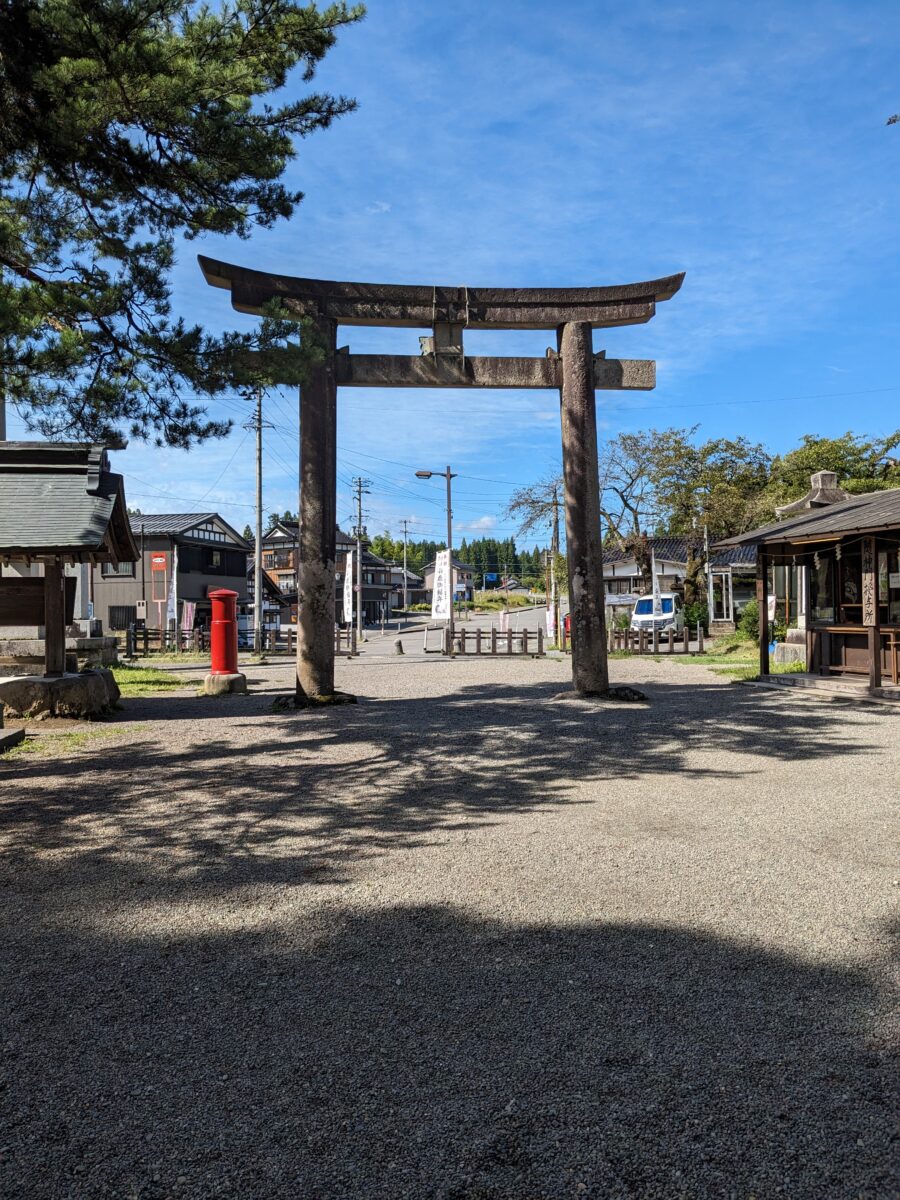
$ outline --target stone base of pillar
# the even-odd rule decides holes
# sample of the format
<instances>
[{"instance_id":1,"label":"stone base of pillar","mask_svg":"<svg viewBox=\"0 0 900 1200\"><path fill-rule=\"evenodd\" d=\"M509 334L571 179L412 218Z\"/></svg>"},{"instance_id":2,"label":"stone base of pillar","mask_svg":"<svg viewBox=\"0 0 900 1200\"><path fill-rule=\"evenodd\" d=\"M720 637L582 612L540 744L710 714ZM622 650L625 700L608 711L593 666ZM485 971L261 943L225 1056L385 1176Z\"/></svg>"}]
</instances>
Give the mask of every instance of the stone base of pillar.
<instances>
[{"instance_id":1,"label":"stone base of pillar","mask_svg":"<svg viewBox=\"0 0 900 1200\"><path fill-rule=\"evenodd\" d=\"M201 691L201 695L216 696L231 694L246 694L248 690L246 677L242 672L233 674L209 674L205 677Z\"/></svg>"},{"instance_id":2,"label":"stone base of pillar","mask_svg":"<svg viewBox=\"0 0 900 1200\"><path fill-rule=\"evenodd\" d=\"M604 691L579 690L575 688L555 694L551 699L555 701L588 700L595 700L636 703L649 703L649 699L646 694L627 685L616 685Z\"/></svg>"},{"instance_id":3,"label":"stone base of pillar","mask_svg":"<svg viewBox=\"0 0 900 1200\"><path fill-rule=\"evenodd\" d=\"M338 691L328 694L308 694L297 691L294 695L278 697L273 703L273 709L280 711L291 709L308 709L357 703L357 697L352 694Z\"/></svg>"}]
</instances>

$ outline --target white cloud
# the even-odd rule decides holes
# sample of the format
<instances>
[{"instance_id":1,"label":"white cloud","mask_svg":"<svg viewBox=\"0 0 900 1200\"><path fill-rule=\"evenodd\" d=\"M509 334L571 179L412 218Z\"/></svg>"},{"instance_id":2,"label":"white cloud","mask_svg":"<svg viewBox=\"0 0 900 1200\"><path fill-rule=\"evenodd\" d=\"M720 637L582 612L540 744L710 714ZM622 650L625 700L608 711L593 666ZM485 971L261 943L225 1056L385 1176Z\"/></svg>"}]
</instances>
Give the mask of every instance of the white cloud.
<instances>
[{"instance_id":1,"label":"white cloud","mask_svg":"<svg viewBox=\"0 0 900 1200\"><path fill-rule=\"evenodd\" d=\"M473 521L458 523L456 527L459 531L474 532L485 534L496 528L497 522L497 517L486 514Z\"/></svg>"}]
</instances>

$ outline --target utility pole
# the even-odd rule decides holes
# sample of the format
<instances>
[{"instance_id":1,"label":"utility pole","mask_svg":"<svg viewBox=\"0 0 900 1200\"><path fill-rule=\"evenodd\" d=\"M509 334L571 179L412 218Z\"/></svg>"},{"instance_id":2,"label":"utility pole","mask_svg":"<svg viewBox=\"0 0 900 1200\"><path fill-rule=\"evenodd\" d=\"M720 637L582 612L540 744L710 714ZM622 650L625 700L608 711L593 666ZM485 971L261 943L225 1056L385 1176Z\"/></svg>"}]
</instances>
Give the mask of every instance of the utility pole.
<instances>
[{"instance_id":1,"label":"utility pole","mask_svg":"<svg viewBox=\"0 0 900 1200\"><path fill-rule=\"evenodd\" d=\"M362 563L362 542L364 529L363 524L362 497L369 492L369 480L359 477L355 477L353 483L356 494L357 508L357 520L355 532L356 538L356 594L357 602L356 607L357 637L361 642L363 630L363 618Z\"/></svg>"},{"instance_id":2,"label":"utility pole","mask_svg":"<svg viewBox=\"0 0 900 1200\"><path fill-rule=\"evenodd\" d=\"M402 521L404 539L403 556L403 605L404 613L406 613L408 606L407 567L407 550L408 528L408 519Z\"/></svg>"},{"instance_id":3,"label":"utility pole","mask_svg":"<svg viewBox=\"0 0 900 1200\"><path fill-rule=\"evenodd\" d=\"M260 654L263 647L263 611L264 607L262 561L262 442L264 423L262 417L263 389L258 386L254 391L256 408L253 418L245 424L243 428L255 430L256 438L256 501L254 563L254 652ZM265 423L265 427L272 428L271 424Z\"/></svg>"}]
</instances>

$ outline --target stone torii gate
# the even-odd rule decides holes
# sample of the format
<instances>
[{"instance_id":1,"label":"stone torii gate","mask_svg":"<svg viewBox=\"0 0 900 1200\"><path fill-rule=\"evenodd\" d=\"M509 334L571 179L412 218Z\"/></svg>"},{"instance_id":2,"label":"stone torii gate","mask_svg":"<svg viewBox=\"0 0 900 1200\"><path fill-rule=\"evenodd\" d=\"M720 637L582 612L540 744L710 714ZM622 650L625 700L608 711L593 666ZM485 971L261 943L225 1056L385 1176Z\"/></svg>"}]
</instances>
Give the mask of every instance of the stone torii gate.
<instances>
[{"instance_id":1,"label":"stone torii gate","mask_svg":"<svg viewBox=\"0 0 900 1200\"><path fill-rule=\"evenodd\" d=\"M310 280L245 268L198 257L207 283L230 290L234 309L262 316L275 301L288 316L313 321L325 355L302 390L300 405L300 540L298 594L297 703L317 703L334 699L334 634L336 494L336 402L338 386L362 387L558 389L560 393L573 682L576 693L602 696L608 688L601 540L595 390L652 389L655 385L655 361L609 359L593 351L592 329L649 322L658 302L671 298L680 288L684 274L629 285L588 288L503 289L388 285ZM462 340L465 328L483 330L556 330L557 350L548 349L545 357L467 357ZM433 332L420 340L420 356L352 354L336 345L340 325L423 328Z\"/></svg>"}]
</instances>

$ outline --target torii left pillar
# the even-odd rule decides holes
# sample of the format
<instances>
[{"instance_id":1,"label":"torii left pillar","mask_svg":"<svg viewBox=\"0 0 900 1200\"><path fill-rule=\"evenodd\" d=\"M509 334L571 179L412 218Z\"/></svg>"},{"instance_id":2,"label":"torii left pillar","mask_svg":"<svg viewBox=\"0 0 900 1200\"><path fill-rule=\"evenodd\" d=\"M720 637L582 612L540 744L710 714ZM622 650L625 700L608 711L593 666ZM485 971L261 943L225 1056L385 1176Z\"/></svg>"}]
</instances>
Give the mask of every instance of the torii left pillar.
<instances>
[{"instance_id":1,"label":"torii left pillar","mask_svg":"<svg viewBox=\"0 0 900 1200\"><path fill-rule=\"evenodd\" d=\"M562 379L560 388L565 516L571 631L573 684L576 692L584 696L605 695L609 688L606 642L594 366L592 343L592 328L589 323L569 322L558 328L558 343L562 369Z\"/></svg>"},{"instance_id":2,"label":"torii left pillar","mask_svg":"<svg viewBox=\"0 0 900 1200\"><path fill-rule=\"evenodd\" d=\"M323 352L322 361L312 369L300 396L300 515L298 589L298 615L296 704L303 706L349 698L335 693L334 679L336 493L336 397L335 357L337 321L320 317L315 323L318 344Z\"/></svg>"}]
</instances>

